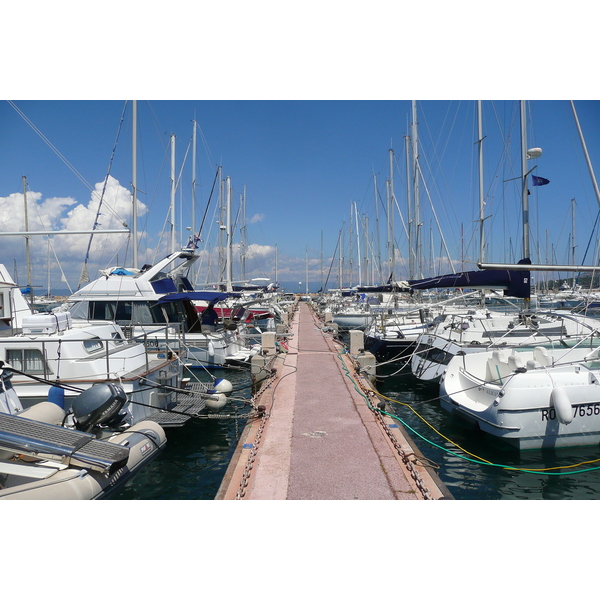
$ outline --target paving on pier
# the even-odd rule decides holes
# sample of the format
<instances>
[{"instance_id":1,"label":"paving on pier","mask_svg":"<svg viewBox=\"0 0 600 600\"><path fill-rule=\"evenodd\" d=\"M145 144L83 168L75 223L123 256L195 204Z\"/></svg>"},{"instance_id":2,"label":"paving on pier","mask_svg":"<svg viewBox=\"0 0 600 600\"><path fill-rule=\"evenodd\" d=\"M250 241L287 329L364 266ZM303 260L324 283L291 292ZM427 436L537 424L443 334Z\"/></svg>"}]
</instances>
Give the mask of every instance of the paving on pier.
<instances>
[{"instance_id":1,"label":"paving on pier","mask_svg":"<svg viewBox=\"0 0 600 600\"><path fill-rule=\"evenodd\" d=\"M365 398L357 388L370 386L365 379L356 377L352 359L326 330L305 302L300 302L291 324L288 351L280 353L274 361L275 375L264 384L258 403L265 407L265 417L247 425L215 499L287 500L412 500L450 498L450 494L424 460L419 460L420 453L397 424L369 407Z\"/></svg>"}]
</instances>

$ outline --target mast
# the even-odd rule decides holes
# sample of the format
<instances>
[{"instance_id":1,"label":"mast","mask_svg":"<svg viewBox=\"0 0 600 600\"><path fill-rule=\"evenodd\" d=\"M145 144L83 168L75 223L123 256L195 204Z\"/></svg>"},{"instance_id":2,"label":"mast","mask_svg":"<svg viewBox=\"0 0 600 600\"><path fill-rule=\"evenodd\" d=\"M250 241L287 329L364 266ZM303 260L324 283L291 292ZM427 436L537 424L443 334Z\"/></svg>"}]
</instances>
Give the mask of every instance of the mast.
<instances>
[{"instance_id":1,"label":"mast","mask_svg":"<svg viewBox=\"0 0 600 600\"><path fill-rule=\"evenodd\" d=\"M479 147L478 151L479 167L479 206L480 228L480 262L484 262L485 247L484 226L485 217L484 212L485 201L484 200L483 164L483 151L482 100L477 100L478 114L478 141Z\"/></svg>"},{"instance_id":2,"label":"mast","mask_svg":"<svg viewBox=\"0 0 600 600\"><path fill-rule=\"evenodd\" d=\"M192 149L192 222L191 220L192 235L195 235L195 224L196 202L196 156L197 134L197 123L194 119L193 124Z\"/></svg>"},{"instance_id":3,"label":"mast","mask_svg":"<svg viewBox=\"0 0 600 600\"><path fill-rule=\"evenodd\" d=\"M320 248L320 272L321 276L320 285L321 292L324 292L323 288L324 286L324 262L323 264L324 256L324 248L323 229L321 229Z\"/></svg>"},{"instance_id":4,"label":"mast","mask_svg":"<svg viewBox=\"0 0 600 600\"><path fill-rule=\"evenodd\" d=\"M360 236L359 221L356 202L354 202L355 224L356 229L357 245L357 251L358 273L358 285L362 286L361 258Z\"/></svg>"},{"instance_id":5,"label":"mast","mask_svg":"<svg viewBox=\"0 0 600 600\"><path fill-rule=\"evenodd\" d=\"M575 234L575 206L576 202L574 198L571 201L571 227L572 231L571 236L571 264L576 265L575 258L576 251ZM574 274L572 284L574 291L576 284L578 275Z\"/></svg>"},{"instance_id":6,"label":"mast","mask_svg":"<svg viewBox=\"0 0 600 600\"><path fill-rule=\"evenodd\" d=\"M580 139L586 160L586 161L591 178L597 200L600 206L600 192L595 176L585 141L574 104L574 102L570 101L571 106L574 116Z\"/></svg>"},{"instance_id":7,"label":"mast","mask_svg":"<svg viewBox=\"0 0 600 600\"><path fill-rule=\"evenodd\" d=\"M133 200L133 205L132 209L133 215L132 221L133 235L133 264L134 268L137 268L139 263L138 258L138 242L137 219L137 102L135 99L132 104L132 178Z\"/></svg>"},{"instance_id":8,"label":"mast","mask_svg":"<svg viewBox=\"0 0 600 600\"><path fill-rule=\"evenodd\" d=\"M226 292L232 292L232 251L231 228L231 178L227 175L226 182L226 200L227 204L226 219L226 239L227 243L226 250Z\"/></svg>"},{"instance_id":9,"label":"mast","mask_svg":"<svg viewBox=\"0 0 600 600\"><path fill-rule=\"evenodd\" d=\"M243 187L243 192L240 196L241 210L241 219L242 225L240 228L240 251L241 273L241 279L246 280L246 258L247 238L246 215L246 184Z\"/></svg>"},{"instance_id":10,"label":"mast","mask_svg":"<svg viewBox=\"0 0 600 600\"><path fill-rule=\"evenodd\" d=\"M528 172L527 169L527 145L526 122L526 108L525 101L520 101L521 140L521 154L522 180L522 200L523 222L523 258L530 258L529 229L529 205L527 179Z\"/></svg>"},{"instance_id":11,"label":"mast","mask_svg":"<svg viewBox=\"0 0 600 600\"><path fill-rule=\"evenodd\" d=\"M416 270L418 278L422 278L421 249L421 234L420 209L419 165L418 135L417 105L416 101L412 100L412 112L413 120L412 127L413 133L412 137L414 190L414 220L416 231Z\"/></svg>"},{"instance_id":12,"label":"mast","mask_svg":"<svg viewBox=\"0 0 600 600\"><path fill-rule=\"evenodd\" d=\"M377 185L376 174L373 174L374 184L374 198L375 204L376 226L376 243L377 253L376 262L376 266L381 278L381 254L379 218L378 205L378 200Z\"/></svg>"},{"instance_id":13,"label":"mast","mask_svg":"<svg viewBox=\"0 0 600 600\"><path fill-rule=\"evenodd\" d=\"M394 280L395 266L395 254L394 231L395 229L394 225L395 197L393 175L393 149L389 149L389 220L390 252L390 273Z\"/></svg>"},{"instance_id":14,"label":"mast","mask_svg":"<svg viewBox=\"0 0 600 600\"><path fill-rule=\"evenodd\" d=\"M409 272L409 279L415 279L414 258L414 254L413 250L414 242L413 235L414 221L412 200L411 187L410 143L410 137L405 135L406 172L407 192L407 209L408 231Z\"/></svg>"},{"instance_id":15,"label":"mast","mask_svg":"<svg viewBox=\"0 0 600 600\"><path fill-rule=\"evenodd\" d=\"M171 136L171 191L170 218L171 222L170 251L171 253L175 252L175 190L176 186L175 183L175 136L173 133Z\"/></svg>"},{"instance_id":16,"label":"mast","mask_svg":"<svg viewBox=\"0 0 600 600\"><path fill-rule=\"evenodd\" d=\"M31 268L30 245L30 240L29 235L25 235L26 251L27 277L27 282L29 290L30 300L31 306L33 306L33 294L31 276ZM27 234L29 229L28 220L27 191L27 186L26 177L22 176L23 187L24 203L24 209L25 231Z\"/></svg>"},{"instance_id":17,"label":"mast","mask_svg":"<svg viewBox=\"0 0 600 600\"><path fill-rule=\"evenodd\" d=\"M306 294L307 296L309 292L308 273L308 246L306 246L305 270L305 284Z\"/></svg>"}]
</instances>

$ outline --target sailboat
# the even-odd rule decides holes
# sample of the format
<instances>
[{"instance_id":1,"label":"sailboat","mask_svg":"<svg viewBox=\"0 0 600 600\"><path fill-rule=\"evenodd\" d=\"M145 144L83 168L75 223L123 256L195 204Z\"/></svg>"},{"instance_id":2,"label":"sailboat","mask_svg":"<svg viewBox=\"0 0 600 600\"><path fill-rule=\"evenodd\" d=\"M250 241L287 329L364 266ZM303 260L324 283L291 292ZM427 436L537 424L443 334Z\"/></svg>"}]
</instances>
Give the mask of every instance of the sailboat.
<instances>
[{"instance_id":1,"label":"sailboat","mask_svg":"<svg viewBox=\"0 0 600 600\"><path fill-rule=\"evenodd\" d=\"M600 382L600 366L597 339L600 327L596 327L586 338L577 341L572 347L535 347L507 353L501 349L478 353L457 355L448 364L440 383L441 406L448 411L474 424L480 429L521 449L599 444L600 438L600 406L597 401ZM597 198L600 205L600 195L580 128L582 142ZM593 270L582 267L550 266L545 270ZM527 171L524 167L523 172L525 200ZM527 232L524 232L524 247L528 248ZM524 111L522 107L522 130L524 130ZM576 118L575 106L571 103Z\"/></svg>"}]
</instances>

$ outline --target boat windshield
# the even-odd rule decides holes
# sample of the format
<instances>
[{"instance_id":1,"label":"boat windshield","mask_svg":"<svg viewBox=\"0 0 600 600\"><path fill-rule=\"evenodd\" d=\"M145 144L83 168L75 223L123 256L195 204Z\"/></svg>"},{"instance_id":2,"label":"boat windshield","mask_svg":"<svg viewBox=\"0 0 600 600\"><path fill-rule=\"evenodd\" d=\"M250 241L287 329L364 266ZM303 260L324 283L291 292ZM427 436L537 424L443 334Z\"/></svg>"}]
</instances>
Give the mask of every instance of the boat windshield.
<instances>
[{"instance_id":1,"label":"boat windshield","mask_svg":"<svg viewBox=\"0 0 600 600\"><path fill-rule=\"evenodd\" d=\"M93 300L80 302L72 307L71 314L74 319L95 320L111 321L121 324L156 324L179 323L186 321L186 312L181 302L172 302L159 305L154 302L142 301L115 301Z\"/></svg>"}]
</instances>

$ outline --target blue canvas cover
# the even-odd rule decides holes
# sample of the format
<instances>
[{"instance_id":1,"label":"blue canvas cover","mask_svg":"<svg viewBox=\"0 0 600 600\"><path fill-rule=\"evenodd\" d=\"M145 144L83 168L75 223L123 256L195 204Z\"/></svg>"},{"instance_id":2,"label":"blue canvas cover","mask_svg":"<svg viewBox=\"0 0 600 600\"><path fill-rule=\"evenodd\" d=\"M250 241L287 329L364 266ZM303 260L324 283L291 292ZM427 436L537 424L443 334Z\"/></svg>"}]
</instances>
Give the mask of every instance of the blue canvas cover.
<instances>
[{"instance_id":1,"label":"blue canvas cover","mask_svg":"<svg viewBox=\"0 0 600 600\"><path fill-rule=\"evenodd\" d=\"M493 270L459 272L461 273L450 274L418 280L409 280L408 282L412 290L422 289L443 288L453 287L458 288L485 289L503 289L505 296L521 298L530 298L530 271L522 271L501 269L497 270ZM523 259L517 264L531 264L531 259Z\"/></svg>"}]
</instances>

